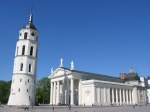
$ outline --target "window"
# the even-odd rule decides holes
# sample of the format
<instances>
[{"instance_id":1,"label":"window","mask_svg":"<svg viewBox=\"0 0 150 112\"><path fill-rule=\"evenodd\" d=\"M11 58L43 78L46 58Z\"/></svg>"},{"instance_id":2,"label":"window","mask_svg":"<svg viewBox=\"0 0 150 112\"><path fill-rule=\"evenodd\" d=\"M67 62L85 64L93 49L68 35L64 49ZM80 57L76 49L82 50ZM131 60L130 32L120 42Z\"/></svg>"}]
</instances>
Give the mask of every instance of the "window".
<instances>
[{"instance_id":1,"label":"window","mask_svg":"<svg viewBox=\"0 0 150 112\"><path fill-rule=\"evenodd\" d=\"M25 45L23 45L22 50L22 55L26 54L25 53Z\"/></svg>"},{"instance_id":2,"label":"window","mask_svg":"<svg viewBox=\"0 0 150 112\"><path fill-rule=\"evenodd\" d=\"M20 71L23 71L23 63L21 63L20 67Z\"/></svg>"},{"instance_id":3,"label":"window","mask_svg":"<svg viewBox=\"0 0 150 112\"><path fill-rule=\"evenodd\" d=\"M34 36L36 35L32 32L31 35Z\"/></svg>"},{"instance_id":4,"label":"window","mask_svg":"<svg viewBox=\"0 0 150 112\"><path fill-rule=\"evenodd\" d=\"M24 34L24 39L27 39L27 33Z\"/></svg>"},{"instance_id":5,"label":"window","mask_svg":"<svg viewBox=\"0 0 150 112\"><path fill-rule=\"evenodd\" d=\"M20 33L20 37L22 34L23 33Z\"/></svg>"},{"instance_id":6,"label":"window","mask_svg":"<svg viewBox=\"0 0 150 112\"><path fill-rule=\"evenodd\" d=\"M33 46L31 46L30 50L30 54L32 57L33 51Z\"/></svg>"},{"instance_id":7,"label":"window","mask_svg":"<svg viewBox=\"0 0 150 112\"><path fill-rule=\"evenodd\" d=\"M28 93L28 88L27 91Z\"/></svg>"},{"instance_id":8,"label":"window","mask_svg":"<svg viewBox=\"0 0 150 112\"><path fill-rule=\"evenodd\" d=\"M20 88L19 87L18 92L20 92Z\"/></svg>"},{"instance_id":9,"label":"window","mask_svg":"<svg viewBox=\"0 0 150 112\"><path fill-rule=\"evenodd\" d=\"M22 82L22 79L20 79L20 82Z\"/></svg>"},{"instance_id":10,"label":"window","mask_svg":"<svg viewBox=\"0 0 150 112\"><path fill-rule=\"evenodd\" d=\"M27 72L31 72L31 64L29 64L29 71Z\"/></svg>"},{"instance_id":11,"label":"window","mask_svg":"<svg viewBox=\"0 0 150 112\"><path fill-rule=\"evenodd\" d=\"M29 80L28 78L28 82L29 84Z\"/></svg>"}]
</instances>

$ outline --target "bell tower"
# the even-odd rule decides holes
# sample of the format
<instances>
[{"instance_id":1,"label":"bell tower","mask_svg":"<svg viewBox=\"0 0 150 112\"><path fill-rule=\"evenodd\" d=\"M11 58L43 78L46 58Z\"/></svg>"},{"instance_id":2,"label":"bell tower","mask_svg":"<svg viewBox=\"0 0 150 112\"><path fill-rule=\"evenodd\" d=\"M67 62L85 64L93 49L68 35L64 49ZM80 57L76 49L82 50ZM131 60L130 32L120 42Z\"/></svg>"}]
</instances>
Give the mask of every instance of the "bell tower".
<instances>
[{"instance_id":1,"label":"bell tower","mask_svg":"<svg viewBox=\"0 0 150 112\"><path fill-rule=\"evenodd\" d=\"M10 94L8 102L8 105L35 105L35 101L36 77L37 61L38 45L39 47L38 41L38 37L39 33L33 23L33 16L32 11L30 14L29 21L19 32L19 39L16 44L16 49L14 61L14 66L13 70L12 81L11 85Z\"/></svg>"}]
</instances>

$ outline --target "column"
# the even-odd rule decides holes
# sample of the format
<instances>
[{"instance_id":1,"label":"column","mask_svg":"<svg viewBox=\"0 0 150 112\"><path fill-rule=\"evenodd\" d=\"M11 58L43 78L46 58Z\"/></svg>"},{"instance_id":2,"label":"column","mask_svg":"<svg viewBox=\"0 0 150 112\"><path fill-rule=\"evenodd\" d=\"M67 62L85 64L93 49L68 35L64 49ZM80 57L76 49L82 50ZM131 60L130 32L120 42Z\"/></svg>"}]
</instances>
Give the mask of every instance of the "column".
<instances>
[{"instance_id":1,"label":"column","mask_svg":"<svg viewBox=\"0 0 150 112\"><path fill-rule=\"evenodd\" d=\"M125 104L125 90L123 88L123 104Z\"/></svg>"},{"instance_id":2,"label":"column","mask_svg":"<svg viewBox=\"0 0 150 112\"><path fill-rule=\"evenodd\" d=\"M104 104L106 101L106 88L104 88Z\"/></svg>"},{"instance_id":3,"label":"column","mask_svg":"<svg viewBox=\"0 0 150 112\"><path fill-rule=\"evenodd\" d=\"M120 94L120 105L122 105L122 95L121 92L122 94L121 90L121 88L119 92Z\"/></svg>"},{"instance_id":4,"label":"column","mask_svg":"<svg viewBox=\"0 0 150 112\"><path fill-rule=\"evenodd\" d=\"M138 99L139 103L141 103L140 91L141 90L137 90L138 92L138 97L139 101Z\"/></svg>"},{"instance_id":5,"label":"column","mask_svg":"<svg viewBox=\"0 0 150 112\"><path fill-rule=\"evenodd\" d=\"M99 102L101 102L101 88L99 88Z\"/></svg>"},{"instance_id":6,"label":"column","mask_svg":"<svg viewBox=\"0 0 150 112\"><path fill-rule=\"evenodd\" d=\"M100 94L99 91L100 93L99 89L100 89L98 86L97 91L97 101L99 104L100 100Z\"/></svg>"},{"instance_id":7,"label":"column","mask_svg":"<svg viewBox=\"0 0 150 112\"><path fill-rule=\"evenodd\" d=\"M57 104L60 104L60 82L58 80L57 85Z\"/></svg>"},{"instance_id":8,"label":"column","mask_svg":"<svg viewBox=\"0 0 150 112\"><path fill-rule=\"evenodd\" d=\"M112 88L112 104L114 104L114 88Z\"/></svg>"},{"instance_id":9,"label":"column","mask_svg":"<svg viewBox=\"0 0 150 112\"><path fill-rule=\"evenodd\" d=\"M71 105L74 105L74 79L71 79Z\"/></svg>"},{"instance_id":10,"label":"column","mask_svg":"<svg viewBox=\"0 0 150 112\"><path fill-rule=\"evenodd\" d=\"M107 91L107 101L110 105L110 88L108 88Z\"/></svg>"},{"instance_id":11,"label":"column","mask_svg":"<svg viewBox=\"0 0 150 112\"><path fill-rule=\"evenodd\" d=\"M69 79L66 79L66 104L69 104L69 90L70 92L69 85Z\"/></svg>"},{"instance_id":12,"label":"column","mask_svg":"<svg viewBox=\"0 0 150 112\"><path fill-rule=\"evenodd\" d=\"M129 90L129 95L130 101L130 105L132 105L132 99L131 94L132 96L131 92L132 94L132 90Z\"/></svg>"},{"instance_id":13,"label":"column","mask_svg":"<svg viewBox=\"0 0 150 112\"><path fill-rule=\"evenodd\" d=\"M82 96L81 93L82 95L81 88L81 80L82 82L81 78L79 81L78 92L78 104L81 105L82 101Z\"/></svg>"},{"instance_id":14,"label":"column","mask_svg":"<svg viewBox=\"0 0 150 112\"><path fill-rule=\"evenodd\" d=\"M118 89L116 87L116 105L118 105Z\"/></svg>"},{"instance_id":15,"label":"column","mask_svg":"<svg viewBox=\"0 0 150 112\"><path fill-rule=\"evenodd\" d=\"M54 85L53 92L54 90L53 95L53 103L55 106L56 102L56 82L54 82Z\"/></svg>"},{"instance_id":16,"label":"column","mask_svg":"<svg viewBox=\"0 0 150 112\"><path fill-rule=\"evenodd\" d=\"M53 102L53 83L51 81L51 85L50 98L50 103L52 106Z\"/></svg>"},{"instance_id":17,"label":"column","mask_svg":"<svg viewBox=\"0 0 150 112\"><path fill-rule=\"evenodd\" d=\"M126 89L126 100L127 106L129 103L128 93L128 89Z\"/></svg>"},{"instance_id":18,"label":"column","mask_svg":"<svg viewBox=\"0 0 150 112\"><path fill-rule=\"evenodd\" d=\"M62 97L61 104L65 104L65 83L63 79L62 84Z\"/></svg>"}]
</instances>

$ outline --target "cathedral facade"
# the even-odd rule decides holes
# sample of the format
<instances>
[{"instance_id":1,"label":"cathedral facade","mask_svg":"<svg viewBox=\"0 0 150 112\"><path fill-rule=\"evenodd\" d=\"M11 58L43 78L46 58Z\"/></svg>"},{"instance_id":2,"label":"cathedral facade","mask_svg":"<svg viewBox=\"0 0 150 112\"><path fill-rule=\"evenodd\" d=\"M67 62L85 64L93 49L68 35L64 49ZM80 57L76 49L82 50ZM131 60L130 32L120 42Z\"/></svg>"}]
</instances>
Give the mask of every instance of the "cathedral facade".
<instances>
[{"instance_id":1,"label":"cathedral facade","mask_svg":"<svg viewBox=\"0 0 150 112\"><path fill-rule=\"evenodd\" d=\"M49 78L51 82L50 99L50 105L134 105L138 104L142 105L147 103L147 101L146 88L141 85L140 80L138 74L134 73L133 69L131 67L129 74L127 74L126 78L123 79L119 77L115 77L87 72L82 71L74 70L74 66L75 65L71 64L71 69L66 68L62 66L62 64L61 63L59 68L58 68L50 74Z\"/></svg>"}]
</instances>

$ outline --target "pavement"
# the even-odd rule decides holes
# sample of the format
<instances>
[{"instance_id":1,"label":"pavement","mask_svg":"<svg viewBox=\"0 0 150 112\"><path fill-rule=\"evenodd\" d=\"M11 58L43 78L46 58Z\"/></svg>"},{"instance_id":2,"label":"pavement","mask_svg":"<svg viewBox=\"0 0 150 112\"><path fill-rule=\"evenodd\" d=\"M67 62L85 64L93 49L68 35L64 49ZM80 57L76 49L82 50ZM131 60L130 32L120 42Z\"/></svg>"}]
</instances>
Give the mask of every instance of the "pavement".
<instances>
[{"instance_id":1,"label":"pavement","mask_svg":"<svg viewBox=\"0 0 150 112\"><path fill-rule=\"evenodd\" d=\"M141 106L143 107L137 106L136 105L134 109L133 106L72 106L70 110L68 107L69 106L41 106L43 105L39 106L29 107L29 110L25 110L21 107L12 107L4 105L1 105L0 108L0 112L150 112L150 105L146 106Z\"/></svg>"}]
</instances>

